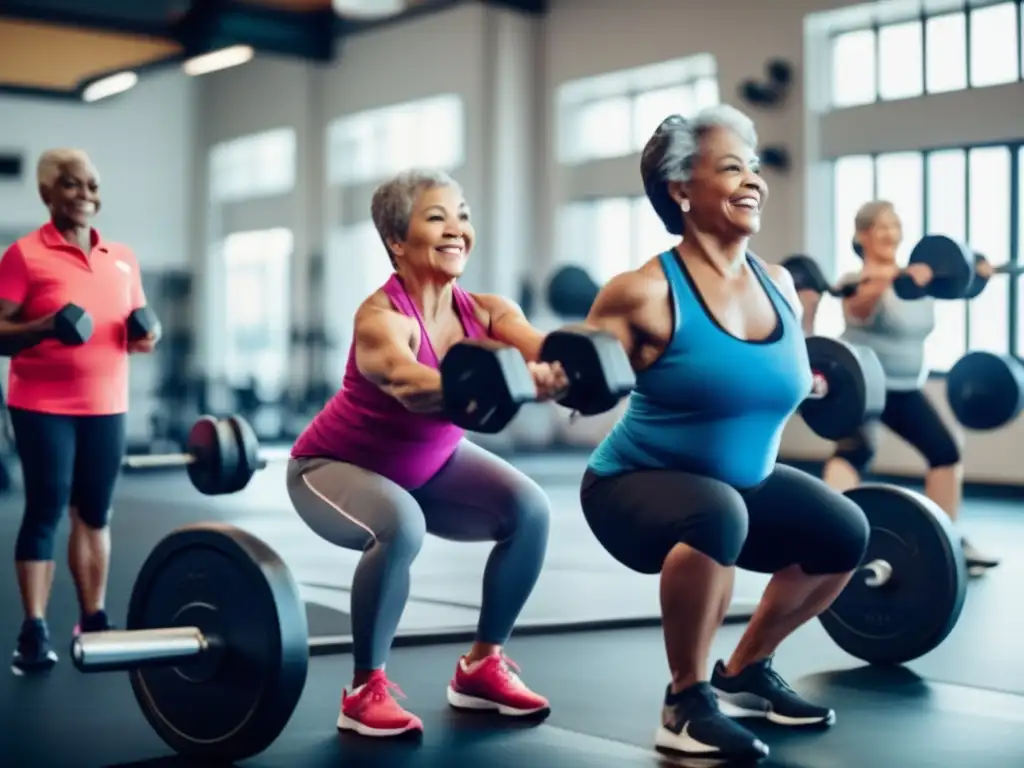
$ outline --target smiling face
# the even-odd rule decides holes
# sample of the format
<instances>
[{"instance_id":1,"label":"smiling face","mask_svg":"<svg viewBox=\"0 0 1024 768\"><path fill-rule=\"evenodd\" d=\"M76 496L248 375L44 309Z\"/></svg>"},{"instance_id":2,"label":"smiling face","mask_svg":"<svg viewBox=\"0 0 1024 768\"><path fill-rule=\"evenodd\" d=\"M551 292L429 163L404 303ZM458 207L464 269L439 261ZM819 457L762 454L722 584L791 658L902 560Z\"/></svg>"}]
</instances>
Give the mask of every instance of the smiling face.
<instances>
[{"instance_id":1,"label":"smiling face","mask_svg":"<svg viewBox=\"0 0 1024 768\"><path fill-rule=\"evenodd\" d=\"M401 268L424 274L437 274L449 279L459 278L464 271L473 242L475 233L471 223L468 205L459 190L452 186L436 186L421 190L414 200L407 230L404 239L388 241L389 248L397 263Z\"/></svg>"},{"instance_id":2,"label":"smiling face","mask_svg":"<svg viewBox=\"0 0 1024 768\"><path fill-rule=\"evenodd\" d=\"M874 215L869 225L860 229L856 234L856 240L862 245L865 262L872 262L880 264L895 264L897 257L897 252L902 240L902 226L900 218L891 206L886 205L881 207Z\"/></svg>"},{"instance_id":3,"label":"smiling face","mask_svg":"<svg viewBox=\"0 0 1024 768\"><path fill-rule=\"evenodd\" d=\"M715 233L724 236L752 236L760 230L761 214L768 197L768 186L760 175L760 162L753 149L734 131L725 127L714 127L702 134L689 182L679 184L677 194L680 202L688 201L690 211L684 213L687 230L692 226L695 230Z\"/></svg>"},{"instance_id":4,"label":"smiling face","mask_svg":"<svg viewBox=\"0 0 1024 768\"><path fill-rule=\"evenodd\" d=\"M92 163L85 157L75 157L60 164L58 172L50 184L40 184L40 194L49 211L54 224L60 229L75 227L83 228L89 226L92 219L101 208L99 175Z\"/></svg>"}]
</instances>

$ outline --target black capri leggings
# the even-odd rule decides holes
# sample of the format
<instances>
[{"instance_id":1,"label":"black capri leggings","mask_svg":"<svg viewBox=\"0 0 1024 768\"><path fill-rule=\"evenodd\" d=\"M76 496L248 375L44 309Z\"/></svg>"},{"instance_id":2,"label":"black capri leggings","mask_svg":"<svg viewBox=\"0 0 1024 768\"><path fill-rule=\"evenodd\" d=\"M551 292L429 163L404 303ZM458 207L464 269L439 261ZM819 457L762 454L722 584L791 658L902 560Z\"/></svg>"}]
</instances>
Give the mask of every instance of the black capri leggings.
<instances>
[{"instance_id":1,"label":"black capri leggings","mask_svg":"<svg viewBox=\"0 0 1024 768\"><path fill-rule=\"evenodd\" d=\"M70 505L75 507L79 519L90 528L102 529L108 524L113 493L120 470L126 442L126 414L91 416L69 416L11 408L10 415L24 480L25 508L22 523L16 540L15 559L19 561L48 561L54 558L55 535L65 509Z\"/></svg>"},{"instance_id":2,"label":"black capri leggings","mask_svg":"<svg viewBox=\"0 0 1024 768\"><path fill-rule=\"evenodd\" d=\"M954 437L922 390L905 391L887 391L886 404L879 420L862 425L858 431L837 443L834 457L844 459L861 474L868 469L876 453L882 423L917 450L925 459L930 468L953 466L961 461L959 448Z\"/></svg>"},{"instance_id":3,"label":"black capri leggings","mask_svg":"<svg viewBox=\"0 0 1024 768\"><path fill-rule=\"evenodd\" d=\"M587 471L582 481L581 498L584 515L595 536L615 559L633 570L647 574L659 573L670 550L678 543L685 543L723 565L764 573L775 573L797 563L808 574L845 573L857 568L866 550L870 529L865 515L856 504L807 473L779 464L761 485L744 492L713 478L672 469L634 471L605 477Z\"/></svg>"}]
</instances>

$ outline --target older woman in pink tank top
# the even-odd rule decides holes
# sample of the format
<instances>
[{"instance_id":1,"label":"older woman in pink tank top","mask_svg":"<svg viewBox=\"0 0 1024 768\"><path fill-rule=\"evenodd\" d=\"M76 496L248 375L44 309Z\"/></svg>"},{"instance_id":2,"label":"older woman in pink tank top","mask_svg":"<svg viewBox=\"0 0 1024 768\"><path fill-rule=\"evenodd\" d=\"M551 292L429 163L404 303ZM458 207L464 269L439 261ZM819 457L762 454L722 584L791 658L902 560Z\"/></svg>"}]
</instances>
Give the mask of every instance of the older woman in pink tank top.
<instances>
[{"instance_id":1,"label":"older woman in pink tank top","mask_svg":"<svg viewBox=\"0 0 1024 768\"><path fill-rule=\"evenodd\" d=\"M517 305L501 296L468 293L458 285L475 239L469 209L458 183L440 172L407 171L381 185L372 196L372 217L395 271L387 283L365 300L357 310L344 384L296 441L287 473L289 494L298 513L314 532L335 545L364 552L352 582L351 613L355 667L352 689L343 692L337 727L370 736L392 736L423 729L421 719L403 709L391 693L401 694L383 671L409 592L410 568L427 533L458 541L495 541L486 567L476 642L457 662L446 692L453 708L492 710L511 717L546 715L549 702L522 682L502 650L541 570L548 540L549 500L537 484L503 460L463 438L465 433L444 417L439 362L451 346L467 338L492 338L519 349L530 364L541 400L550 398L567 383L561 371L536 362L544 334L530 325Z\"/></svg>"}]
</instances>

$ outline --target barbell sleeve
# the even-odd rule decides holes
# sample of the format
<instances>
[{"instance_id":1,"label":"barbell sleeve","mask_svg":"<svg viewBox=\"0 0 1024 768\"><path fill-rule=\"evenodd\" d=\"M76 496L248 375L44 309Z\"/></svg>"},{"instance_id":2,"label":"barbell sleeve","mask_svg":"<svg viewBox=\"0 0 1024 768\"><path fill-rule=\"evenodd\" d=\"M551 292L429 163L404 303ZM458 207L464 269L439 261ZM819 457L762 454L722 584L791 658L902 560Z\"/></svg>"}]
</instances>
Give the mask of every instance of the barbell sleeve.
<instances>
[{"instance_id":1,"label":"barbell sleeve","mask_svg":"<svg viewBox=\"0 0 1024 768\"><path fill-rule=\"evenodd\" d=\"M177 627L160 629L125 631L108 631L92 633L83 633L74 638L71 648L71 655L74 666L80 671L85 673L130 670L146 667L167 666L199 657L211 647L211 641L196 627Z\"/></svg>"},{"instance_id":2,"label":"barbell sleeve","mask_svg":"<svg viewBox=\"0 0 1024 768\"><path fill-rule=\"evenodd\" d=\"M123 461L123 466L133 469L143 469L187 466L197 461L194 455L186 453L168 453L166 454L143 454L126 456Z\"/></svg>"},{"instance_id":3,"label":"barbell sleeve","mask_svg":"<svg viewBox=\"0 0 1024 768\"><path fill-rule=\"evenodd\" d=\"M877 588L883 586L889 582L892 576L893 570L891 565L886 561L880 559L876 559L863 566L861 570L865 575L864 585L873 588Z\"/></svg>"}]
</instances>

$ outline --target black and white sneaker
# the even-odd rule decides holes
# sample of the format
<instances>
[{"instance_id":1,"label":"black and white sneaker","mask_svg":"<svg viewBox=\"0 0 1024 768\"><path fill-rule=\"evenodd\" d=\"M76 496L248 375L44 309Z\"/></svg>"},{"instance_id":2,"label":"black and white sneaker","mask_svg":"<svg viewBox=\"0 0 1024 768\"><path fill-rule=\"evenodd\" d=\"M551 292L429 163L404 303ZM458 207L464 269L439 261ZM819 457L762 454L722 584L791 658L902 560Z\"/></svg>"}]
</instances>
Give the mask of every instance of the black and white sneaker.
<instances>
[{"instance_id":1,"label":"black and white sneaker","mask_svg":"<svg viewBox=\"0 0 1024 768\"><path fill-rule=\"evenodd\" d=\"M44 619L25 619L18 637L16 650L13 655L12 666L12 672L18 676L44 672L50 669L57 663L58 657L50 642L48 627Z\"/></svg>"},{"instance_id":2,"label":"black and white sneaker","mask_svg":"<svg viewBox=\"0 0 1024 768\"><path fill-rule=\"evenodd\" d=\"M667 687L662 714L662 724L656 732L655 743L657 749L687 758L714 763L730 761L755 761L768 756L769 748L753 734L720 712L714 692L709 683L702 682L672 694L671 686Z\"/></svg>"},{"instance_id":3,"label":"black and white sneaker","mask_svg":"<svg viewBox=\"0 0 1024 768\"><path fill-rule=\"evenodd\" d=\"M721 660L716 665L710 682L717 695L722 712L736 718L754 717L762 718L779 725L794 727L829 726L835 722L835 712L831 709L808 702L797 694L773 667L770 657L748 666L735 676L728 676Z\"/></svg>"},{"instance_id":4,"label":"black and white sneaker","mask_svg":"<svg viewBox=\"0 0 1024 768\"><path fill-rule=\"evenodd\" d=\"M971 576L980 576L987 572L989 569L997 567L1000 563L999 559L986 554L979 550L964 538L961 542L964 555L969 574Z\"/></svg>"}]
</instances>

